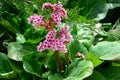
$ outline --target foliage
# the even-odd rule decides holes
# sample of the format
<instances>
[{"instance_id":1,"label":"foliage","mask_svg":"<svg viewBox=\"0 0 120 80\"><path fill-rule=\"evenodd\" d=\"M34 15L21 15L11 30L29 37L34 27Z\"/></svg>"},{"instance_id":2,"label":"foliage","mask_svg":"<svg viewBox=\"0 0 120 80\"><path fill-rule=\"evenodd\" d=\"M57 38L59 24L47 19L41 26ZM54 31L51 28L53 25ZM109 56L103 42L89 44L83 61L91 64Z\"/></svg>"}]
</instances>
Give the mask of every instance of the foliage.
<instances>
[{"instance_id":1,"label":"foliage","mask_svg":"<svg viewBox=\"0 0 120 80\"><path fill-rule=\"evenodd\" d=\"M119 73L120 75L120 51L119 49L120 45L119 40L120 42L120 17L119 13L115 13L115 9L120 10L120 1L118 0L62 0L1 0L0 3L0 59L0 80L97 80L119 80L120 78ZM45 36L47 35L48 31L45 30L45 28L41 28L38 30L34 30L32 25L28 24L28 18L29 16L35 14L33 13L45 15L48 18L50 15L50 11L48 8L45 12L41 10L42 6L45 2L49 2L53 4L58 3L56 2L60 1L64 8L67 10L68 14L68 18L62 20L60 27L67 25L71 26L70 27L70 31L69 31L72 35L72 41L68 44L67 45L68 52L66 54L62 54L60 51L57 56L59 56L62 61L64 70L62 73L59 67L59 65L58 58L57 60L56 56L52 50L47 50L40 52L37 51L37 45L45 40ZM106 16L108 15L112 14L113 17L114 22L104 23L110 20L111 16ZM114 20L114 16L118 17ZM55 28L58 32L59 30L60 29ZM113 15L113 13L116 15Z\"/></svg>"}]
</instances>

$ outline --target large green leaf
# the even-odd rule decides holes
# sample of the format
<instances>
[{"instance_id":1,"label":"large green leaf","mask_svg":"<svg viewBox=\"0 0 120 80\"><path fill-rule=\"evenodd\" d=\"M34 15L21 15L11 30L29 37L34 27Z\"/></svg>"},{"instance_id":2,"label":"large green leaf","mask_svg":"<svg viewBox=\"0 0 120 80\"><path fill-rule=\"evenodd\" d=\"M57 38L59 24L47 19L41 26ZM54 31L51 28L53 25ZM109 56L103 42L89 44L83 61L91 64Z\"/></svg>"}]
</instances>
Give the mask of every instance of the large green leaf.
<instances>
[{"instance_id":1,"label":"large green leaf","mask_svg":"<svg viewBox=\"0 0 120 80\"><path fill-rule=\"evenodd\" d=\"M8 78L9 79L14 77L15 75L15 74L11 67L10 66L7 55L3 54L5 53L0 53L0 78Z\"/></svg>"},{"instance_id":2,"label":"large green leaf","mask_svg":"<svg viewBox=\"0 0 120 80\"><path fill-rule=\"evenodd\" d=\"M30 53L32 54L28 54L24 56L22 62L23 60L23 67L26 72L33 74L39 77L40 77L42 72L42 67L41 69L42 65L38 60L39 56L39 54L38 53Z\"/></svg>"},{"instance_id":3,"label":"large green leaf","mask_svg":"<svg viewBox=\"0 0 120 80\"><path fill-rule=\"evenodd\" d=\"M97 21L101 20L102 19L106 16L107 12L108 12L109 6L107 6L106 1L107 0L93 0L89 1L89 3L87 3L91 6L90 7L87 5L86 5L88 9L90 11L87 13L87 17L94 19ZM90 2L91 2L92 2L91 5ZM89 7L90 8L88 8L88 7Z\"/></svg>"},{"instance_id":4,"label":"large green leaf","mask_svg":"<svg viewBox=\"0 0 120 80\"><path fill-rule=\"evenodd\" d=\"M22 45L16 42L12 42L8 44L8 56L9 58L17 61L21 61L23 56L30 53L34 51L36 51L36 46L35 45L25 44Z\"/></svg>"},{"instance_id":5,"label":"large green leaf","mask_svg":"<svg viewBox=\"0 0 120 80\"><path fill-rule=\"evenodd\" d=\"M115 26L118 28L114 29L113 29L108 32L108 40L114 41L119 40L120 40L120 26L119 28L120 25Z\"/></svg>"},{"instance_id":6,"label":"large green leaf","mask_svg":"<svg viewBox=\"0 0 120 80\"><path fill-rule=\"evenodd\" d=\"M23 71L23 66L22 68L23 64L23 63L19 61L20 62L10 59L9 62L12 69L16 72L21 73L19 72Z\"/></svg>"},{"instance_id":7,"label":"large green leaf","mask_svg":"<svg viewBox=\"0 0 120 80\"><path fill-rule=\"evenodd\" d=\"M112 42L105 41L101 42L100 42L94 46L93 45L90 49L90 52L93 53L99 57L100 59L105 60L120 60L120 43L116 41Z\"/></svg>"},{"instance_id":8,"label":"large green leaf","mask_svg":"<svg viewBox=\"0 0 120 80\"><path fill-rule=\"evenodd\" d=\"M94 66L95 67L96 67L102 63L104 62L100 60L99 57L94 54L88 53L87 55L86 53L86 58L89 60L91 60Z\"/></svg>"},{"instance_id":9,"label":"large green leaf","mask_svg":"<svg viewBox=\"0 0 120 80\"><path fill-rule=\"evenodd\" d=\"M24 34L25 40L26 38L26 43L37 44L42 40L44 39L47 32L46 32L44 28L43 28L39 30L34 30L32 26L30 27L32 28L27 29Z\"/></svg>"},{"instance_id":10,"label":"large green leaf","mask_svg":"<svg viewBox=\"0 0 120 80\"><path fill-rule=\"evenodd\" d=\"M9 58L17 61L21 61L23 59L21 58L23 54L20 53L22 53L21 49L22 51L22 45L18 44L20 43L13 42L11 43L9 43L8 46L8 56Z\"/></svg>"},{"instance_id":11,"label":"large green leaf","mask_svg":"<svg viewBox=\"0 0 120 80\"><path fill-rule=\"evenodd\" d=\"M11 25L10 22L6 21L8 20L2 19L0 23L0 25L6 29L7 31L11 31L11 33L15 33L14 34L18 32L20 32L15 28L17 27L13 27L12 23Z\"/></svg>"},{"instance_id":12,"label":"large green leaf","mask_svg":"<svg viewBox=\"0 0 120 80\"><path fill-rule=\"evenodd\" d=\"M93 65L91 61L83 60L80 61L80 59L76 59L66 68L65 72L66 78L63 80L82 80L87 77L91 75L93 71Z\"/></svg>"},{"instance_id":13,"label":"large green leaf","mask_svg":"<svg viewBox=\"0 0 120 80\"><path fill-rule=\"evenodd\" d=\"M22 50L23 46L16 42L12 42L8 44L8 56L9 58L17 61L21 61L24 54Z\"/></svg>"}]
</instances>

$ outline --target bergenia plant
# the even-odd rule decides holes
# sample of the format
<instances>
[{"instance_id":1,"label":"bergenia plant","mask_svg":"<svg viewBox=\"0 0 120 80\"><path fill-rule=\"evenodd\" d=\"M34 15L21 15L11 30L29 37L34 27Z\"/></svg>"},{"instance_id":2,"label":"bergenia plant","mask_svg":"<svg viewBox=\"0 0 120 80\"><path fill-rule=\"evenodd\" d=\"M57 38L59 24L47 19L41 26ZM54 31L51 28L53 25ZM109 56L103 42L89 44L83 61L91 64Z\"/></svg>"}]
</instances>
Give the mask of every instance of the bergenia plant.
<instances>
[{"instance_id":1,"label":"bergenia plant","mask_svg":"<svg viewBox=\"0 0 120 80\"><path fill-rule=\"evenodd\" d=\"M46 36L44 41L39 43L39 45L37 47L37 51L40 52L44 51L45 50L49 50L49 49L54 51L55 54L57 59L58 59L59 67L61 72L65 72L64 71L61 60L58 54L60 52L64 54L66 54L68 52L66 46L66 44L71 42L72 38L72 36L69 32L69 26L67 25L63 26L58 32L55 27L59 28L57 27L59 27L61 23L61 19L63 18L67 18L67 12L62 6L60 2L57 2L59 3L52 5L54 4L48 3L43 4L42 9L43 10L45 10L48 6L52 12L50 16L49 20L46 21L45 18L45 16L34 14L34 15L29 17L28 19L28 23L31 23L34 27L34 29L39 29L39 26L41 26L45 28L48 32L48 34ZM60 35L58 36L56 38L56 35Z\"/></svg>"}]
</instances>

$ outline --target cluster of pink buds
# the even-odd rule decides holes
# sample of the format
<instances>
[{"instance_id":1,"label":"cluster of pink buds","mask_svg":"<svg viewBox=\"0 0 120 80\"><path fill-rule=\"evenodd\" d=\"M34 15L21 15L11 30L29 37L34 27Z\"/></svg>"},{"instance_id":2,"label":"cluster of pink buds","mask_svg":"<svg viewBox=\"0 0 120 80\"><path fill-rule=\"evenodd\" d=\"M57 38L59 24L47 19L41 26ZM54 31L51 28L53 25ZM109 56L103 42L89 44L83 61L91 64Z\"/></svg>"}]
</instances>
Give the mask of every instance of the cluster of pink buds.
<instances>
[{"instance_id":1,"label":"cluster of pink buds","mask_svg":"<svg viewBox=\"0 0 120 80\"><path fill-rule=\"evenodd\" d=\"M72 37L70 33L68 33L69 29L69 25L68 27L67 25L62 28L61 28L59 32L57 32L54 28L55 25L59 26L61 22L61 18L67 18L67 13L63 7L62 6L60 2L57 2L59 3L52 5L54 4L48 3L43 4L42 9L43 10L45 10L48 6L53 12L51 15L49 20L47 21L44 20L44 16L40 15L36 15L36 14L32 16L31 15L28 19L28 23L32 23L35 29L38 29L39 24L40 26L44 26L46 29L47 30L49 31L44 41L39 43L39 45L37 47L37 51L41 52L45 50L50 49L54 51L61 51L62 53L66 53L67 51L66 44L70 42L72 38ZM58 38L57 36L56 38L56 34L59 34Z\"/></svg>"},{"instance_id":2,"label":"cluster of pink buds","mask_svg":"<svg viewBox=\"0 0 120 80\"><path fill-rule=\"evenodd\" d=\"M67 18L67 12L66 11L62 6L60 2L58 2L58 3L53 5L50 3L46 3L42 6L42 10L45 10L47 6L48 7L53 11L53 12L50 17L53 21L54 19L54 21L57 25L58 26L59 26L61 22L61 18Z\"/></svg>"},{"instance_id":3,"label":"cluster of pink buds","mask_svg":"<svg viewBox=\"0 0 120 80\"><path fill-rule=\"evenodd\" d=\"M59 2L56 4L52 5L51 3L47 3L43 4L42 9L43 10L45 10L48 6L52 11L52 13L49 20L47 21L44 20L44 16L39 15L41 16L39 16L35 14L35 15L29 17L28 20L29 24L32 23L35 29L38 29L39 24L40 26L44 26L47 30L53 30L54 28L53 24L54 25L55 23L58 27L59 26L61 22L61 18L67 18L67 12L62 6L60 2Z\"/></svg>"},{"instance_id":4,"label":"cluster of pink buds","mask_svg":"<svg viewBox=\"0 0 120 80\"><path fill-rule=\"evenodd\" d=\"M77 52L76 55L77 56L81 57L83 60L85 57L85 55L79 52Z\"/></svg>"}]
</instances>

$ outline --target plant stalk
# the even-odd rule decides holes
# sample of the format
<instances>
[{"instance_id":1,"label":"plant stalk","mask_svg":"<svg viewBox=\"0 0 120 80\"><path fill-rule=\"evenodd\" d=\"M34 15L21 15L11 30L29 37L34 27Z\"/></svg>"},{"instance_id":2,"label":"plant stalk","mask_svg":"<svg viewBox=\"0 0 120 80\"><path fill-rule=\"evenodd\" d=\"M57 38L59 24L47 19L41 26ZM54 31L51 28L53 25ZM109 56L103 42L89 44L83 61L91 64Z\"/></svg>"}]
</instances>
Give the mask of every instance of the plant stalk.
<instances>
[{"instance_id":1,"label":"plant stalk","mask_svg":"<svg viewBox=\"0 0 120 80\"><path fill-rule=\"evenodd\" d=\"M62 61L58 53L58 51L55 51L54 53L56 58L58 62L60 72L63 73L64 71L64 69Z\"/></svg>"}]
</instances>

